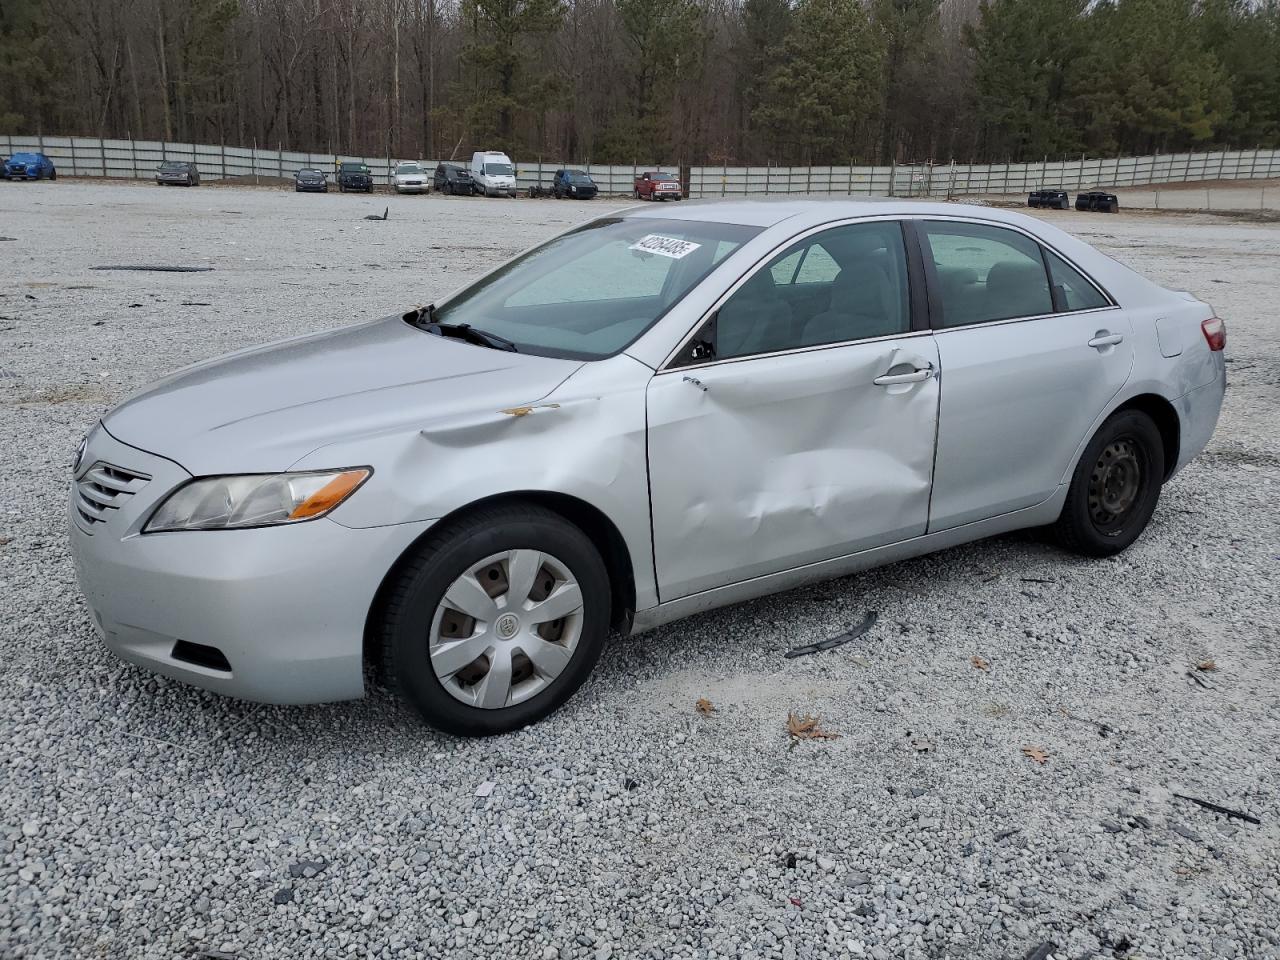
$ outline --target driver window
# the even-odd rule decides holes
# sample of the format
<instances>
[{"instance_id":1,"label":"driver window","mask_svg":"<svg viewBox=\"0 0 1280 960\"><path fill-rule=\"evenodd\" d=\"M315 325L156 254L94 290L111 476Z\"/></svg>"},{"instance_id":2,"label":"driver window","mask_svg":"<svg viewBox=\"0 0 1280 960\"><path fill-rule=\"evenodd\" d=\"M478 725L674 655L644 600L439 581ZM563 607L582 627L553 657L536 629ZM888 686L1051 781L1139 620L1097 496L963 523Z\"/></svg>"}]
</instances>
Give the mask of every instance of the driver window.
<instances>
[{"instance_id":1,"label":"driver window","mask_svg":"<svg viewBox=\"0 0 1280 960\"><path fill-rule=\"evenodd\" d=\"M812 235L783 250L749 278L720 308L716 317L715 357L721 359L756 355L810 346L838 343L905 333L910 330L910 302L905 250L901 226L897 221L879 221L841 226Z\"/></svg>"}]
</instances>

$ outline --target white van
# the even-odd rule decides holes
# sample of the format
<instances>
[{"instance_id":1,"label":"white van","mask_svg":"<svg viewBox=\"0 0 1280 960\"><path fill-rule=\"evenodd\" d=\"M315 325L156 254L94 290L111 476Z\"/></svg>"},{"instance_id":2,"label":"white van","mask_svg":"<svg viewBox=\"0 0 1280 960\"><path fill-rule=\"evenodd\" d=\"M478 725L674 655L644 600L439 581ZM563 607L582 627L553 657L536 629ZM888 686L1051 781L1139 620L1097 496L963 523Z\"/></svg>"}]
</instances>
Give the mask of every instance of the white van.
<instances>
[{"instance_id":1,"label":"white van","mask_svg":"<svg viewBox=\"0 0 1280 960\"><path fill-rule=\"evenodd\" d=\"M504 195L512 197L516 196L516 181L514 165L505 153L493 151L481 151L473 154L470 166L473 193L482 193L486 196L499 196Z\"/></svg>"}]
</instances>

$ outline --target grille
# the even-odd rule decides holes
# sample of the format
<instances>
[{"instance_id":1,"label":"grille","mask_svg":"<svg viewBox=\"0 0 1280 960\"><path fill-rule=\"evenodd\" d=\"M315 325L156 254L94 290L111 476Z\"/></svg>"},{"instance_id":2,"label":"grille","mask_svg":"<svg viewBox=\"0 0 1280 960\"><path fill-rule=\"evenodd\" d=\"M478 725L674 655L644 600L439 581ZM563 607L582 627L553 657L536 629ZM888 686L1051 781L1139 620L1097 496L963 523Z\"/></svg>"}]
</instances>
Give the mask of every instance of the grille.
<instances>
[{"instance_id":1,"label":"grille","mask_svg":"<svg viewBox=\"0 0 1280 960\"><path fill-rule=\"evenodd\" d=\"M75 506L82 520L91 527L108 520L113 512L144 486L150 480L149 476L119 467L97 462L76 484Z\"/></svg>"}]
</instances>

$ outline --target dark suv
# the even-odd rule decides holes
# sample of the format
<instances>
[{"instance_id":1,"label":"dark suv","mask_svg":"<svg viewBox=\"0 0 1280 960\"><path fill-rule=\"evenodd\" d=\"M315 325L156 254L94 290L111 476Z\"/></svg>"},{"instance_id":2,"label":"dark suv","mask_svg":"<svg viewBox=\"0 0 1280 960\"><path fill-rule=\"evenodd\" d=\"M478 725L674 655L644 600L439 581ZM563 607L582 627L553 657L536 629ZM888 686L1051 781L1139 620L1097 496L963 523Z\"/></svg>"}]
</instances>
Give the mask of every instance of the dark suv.
<instances>
[{"instance_id":1,"label":"dark suv","mask_svg":"<svg viewBox=\"0 0 1280 960\"><path fill-rule=\"evenodd\" d=\"M598 187L591 177L581 170L562 169L555 172L552 185L552 193L557 199L567 197L578 199L593 199L598 191Z\"/></svg>"},{"instance_id":2,"label":"dark suv","mask_svg":"<svg viewBox=\"0 0 1280 960\"><path fill-rule=\"evenodd\" d=\"M342 162L339 166L336 179L340 192L357 191L372 193L373 189L373 177L370 169L366 164L355 162Z\"/></svg>"},{"instance_id":3,"label":"dark suv","mask_svg":"<svg viewBox=\"0 0 1280 960\"><path fill-rule=\"evenodd\" d=\"M1069 197L1066 191L1058 190L1042 190L1032 191L1029 195L1028 206L1032 208L1046 207L1055 209L1068 210L1070 205Z\"/></svg>"},{"instance_id":4,"label":"dark suv","mask_svg":"<svg viewBox=\"0 0 1280 960\"><path fill-rule=\"evenodd\" d=\"M433 179L434 189L438 192L452 194L470 195L473 191L473 183L469 171L462 165L449 162L440 162L435 170Z\"/></svg>"},{"instance_id":5,"label":"dark suv","mask_svg":"<svg viewBox=\"0 0 1280 960\"><path fill-rule=\"evenodd\" d=\"M1102 191L1090 191L1076 195L1075 210L1082 211L1114 213L1118 212L1118 197L1114 194Z\"/></svg>"}]
</instances>

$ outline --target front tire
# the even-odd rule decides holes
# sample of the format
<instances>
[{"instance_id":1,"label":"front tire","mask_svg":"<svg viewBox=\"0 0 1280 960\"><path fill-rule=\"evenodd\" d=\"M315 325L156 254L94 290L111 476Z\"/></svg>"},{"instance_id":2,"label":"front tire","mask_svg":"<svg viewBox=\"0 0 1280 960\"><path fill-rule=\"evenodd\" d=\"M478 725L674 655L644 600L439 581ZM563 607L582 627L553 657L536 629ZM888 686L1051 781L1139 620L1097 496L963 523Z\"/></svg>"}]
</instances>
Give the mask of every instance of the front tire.
<instances>
[{"instance_id":1,"label":"front tire","mask_svg":"<svg viewBox=\"0 0 1280 960\"><path fill-rule=\"evenodd\" d=\"M1114 555L1129 547L1142 534L1155 510L1165 472L1164 447L1159 430L1149 416L1139 410L1125 410L1112 415L1099 429L1084 451L1073 475L1061 515L1052 529L1056 537L1065 548L1086 556L1103 557Z\"/></svg>"},{"instance_id":2,"label":"front tire","mask_svg":"<svg viewBox=\"0 0 1280 960\"><path fill-rule=\"evenodd\" d=\"M607 571L598 551L584 533L559 515L536 505L515 504L484 509L431 535L392 583L381 625L383 665L388 681L418 709L427 724L458 736L486 736L512 731L537 721L563 705L588 677L606 641L610 619L610 587Z\"/></svg>"}]
</instances>

